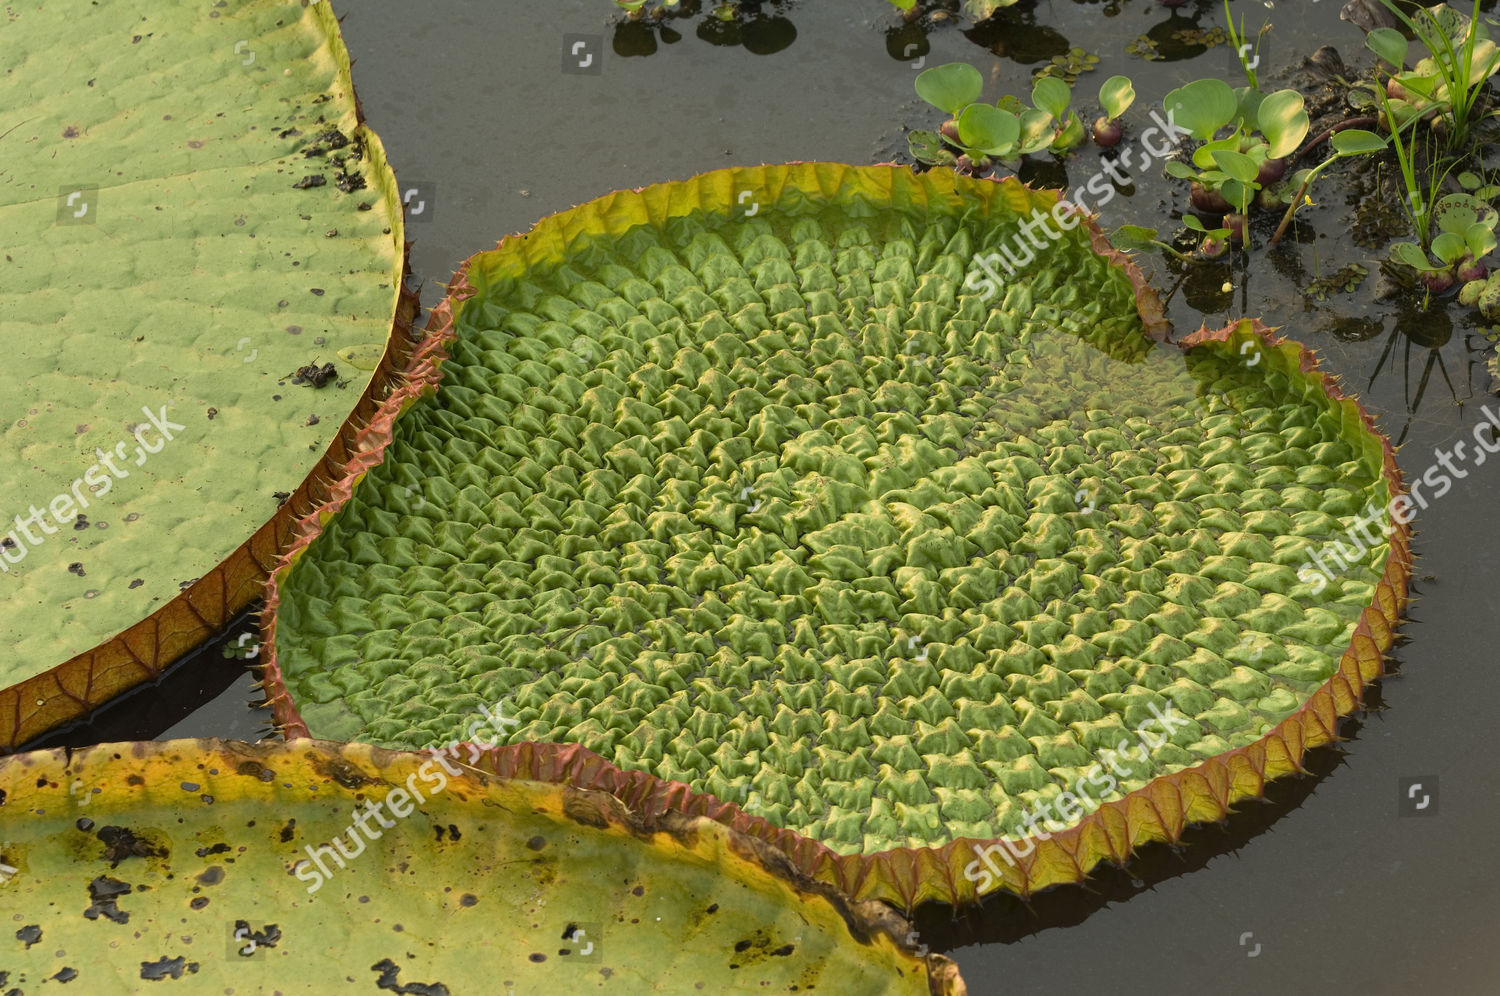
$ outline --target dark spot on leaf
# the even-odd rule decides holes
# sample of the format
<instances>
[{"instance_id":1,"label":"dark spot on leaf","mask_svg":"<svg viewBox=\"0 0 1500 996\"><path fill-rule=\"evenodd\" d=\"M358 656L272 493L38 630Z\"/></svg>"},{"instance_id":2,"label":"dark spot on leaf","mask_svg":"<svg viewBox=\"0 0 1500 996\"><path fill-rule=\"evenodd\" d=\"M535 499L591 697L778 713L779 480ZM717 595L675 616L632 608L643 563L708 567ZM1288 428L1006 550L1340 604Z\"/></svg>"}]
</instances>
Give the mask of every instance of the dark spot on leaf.
<instances>
[{"instance_id":1,"label":"dark spot on leaf","mask_svg":"<svg viewBox=\"0 0 1500 996\"><path fill-rule=\"evenodd\" d=\"M200 896L190 900L190 908L194 910L200 910L207 906L210 901L208 897Z\"/></svg>"},{"instance_id":2,"label":"dark spot on leaf","mask_svg":"<svg viewBox=\"0 0 1500 996\"><path fill-rule=\"evenodd\" d=\"M230 851L230 846L223 842L220 842L209 847L196 849L195 854L201 858L215 854L226 853Z\"/></svg>"},{"instance_id":3,"label":"dark spot on leaf","mask_svg":"<svg viewBox=\"0 0 1500 996\"><path fill-rule=\"evenodd\" d=\"M78 830L85 832L91 831L95 823L87 817L81 817L76 821L75 825Z\"/></svg>"},{"instance_id":4,"label":"dark spot on leaf","mask_svg":"<svg viewBox=\"0 0 1500 996\"><path fill-rule=\"evenodd\" d=\"M786 944L781 947L771 951L770 954L774 956L781 956L783 957L791 955L794 949L794 944Z\"/></svg>"},{"instance_id":5,"label":"dark spot on leaf","mask_svg":"<svg viewBox=\"0 0 1500 996\"><path fill-rule=\"evenodd\" d=\"M81 562L74 562L69 564L67 570L72 573L80 577L86 576L85 570Z\"/></svg>"},{"instance_id":6,"label":"dark spot on leaf","mask_svg":"<svg viewBox=\"0 0 1500 996\"><path fill-rule=\"evenodd\" d=\"M538 952L536 952L529 955L529 960L538 963L545 962L546 958L545 954Z\"/></svg>"},{"instance_id":7,"label":"dark spot on leaf","mask_svg":"<svg viewBox=\"0 0 1500 996\"><path fill-rule=\"evenodd\" d=\"M295 818L291 818L288 822L280 831L280 841L284 843L291 841L294 834L295 822Z\"/></svg>"},{"instance_id":8,"label":"dark spot on leaf","mask_svg":"<svg viewBox=\"0 0 1500 996\"><path fill-rule=\"evenodd\" d=\"M266 766L254 761L244 761L237 765L235 771L239 775L256 777L263 782L271 782L274 778L274 772Z\"/></svg>"},{"instance_id":9,"label":"dark spot on leaf","mask_svg":"<svg viewBox=\"0 0 1500 996\"><path fill-rule=\"evenodd\" d=\"M224 880L224 872L221 866L215 865L206 869L197 876L197 881L206 885L215 885Z\"/></svg>"},{"instance_id":10,"label":"dark spot on leaf","mask_svg":"<svg viewBox=\"0 0 1500 996\"><path fill-rule=\"evenodd\" d=\"M320 187L326 184L326 178L320 175L308 175L293 184L294 189L306 189L316 187Z\"/></svg>"},{"instance_id":11,"label":"dark spot on leaf","mask_svg":"<svg viewBox=\"0 0 1500 996\"><path fill-rule=\"evenodd\" d=\"M734 950L737 952L743 952L749 949L751 945L751 941L747 940L743 940L735 943Z\"/></svg>"},{"instance_id":12,"label":"dark spot on leaf","mask_svg":"<svg viewBox=\"0 0 1500 996\"><path fill-rule=\"evenodd\" d=\"M106 826L97 831L96 837L105 845L105 858L111 861L112 867L117 866L119 862L131 857L168 857L168 849L155 847L148 841L137 836L130 830L116 826Z\"/></svg>"},{"instance_id":13,"label":"dark spot on leaf","mask_svg":"<svg viewBox=\"0 0 1500 996\"><path fill-rule=\"evenodd\" d=\"M80 133L76 127L69 125L71 126L66 127L62 133L62 137L67 138L74 138L78 137Z\"/></svg>"},{"instance_id":14,"label":"dark spot on leaf","mask_svg":"<svg viewBox=\"0 0 1500 996\"><path fill-rule=\"evenodd\" d=\"M133 589L139 587L144 584L144 579L136 578L129 583L128 588Z\"/></svg>"},{"instance_id":15,"label":"dark spot on leaf","mask_svg":"<svg viewBox=\"0 0 1500 996\"><path fill-rule=\"evenodd\" d=\"M181 956L170 959L164 956L155 962L141 962L141 969L140 976L143 980L154 981L159 981L169 976L174 979L180 979L183 975L185 970L190 973L196 973L199 965L195 962L189 963Z\"/></svg>"},{"instance_id":16,"label":"dark spot on leaf","mask_svg":"<svg viewBox=\"0 0 1500 996\"><path fill-rule=\"evenodd\" d=\"M275 947L283 935L276 923L267 924L260 932L252 930L248 922L242 919L236 919L232 936L238 945L240 953L247 957L254 954L254 949ZM244 952L245 947L252 948L248 953Z\"/></svg>"},{"instance_id":17,"label":"dark spot on leaf","mask_svg":"<svg viewBox=\"0 0 1500 996\"><path fill-rule=\"evenodd\" d=\"M42 931L39 925L27 925L17 930L15 934L16 938L24 943L28 949L34 944L40 941L42 936Z\"/></svg>"},{"instance_id":18,"label":"dark spot on leaf","mask_svg":"<svg viewBox=\"0 0 1500 996\"><path fill-rule=\"evenodd\" d=\"M129 921L129 913L118 909L116 902L118 897L129 893L133 886L107 876L99 876L88 884L88 890L92 900L91 905L83 911L86 918L94 920L101 916L115 923L124 924Z\"/></svg>"},{"instance_id":19,"label":"dark spot on leaf","mask_svg":"<svg viewBox=\"0 0 1500 996\"><path fill-rule=\"evenodd\" d=\"M376 982L378 988L407 996L450 996L448 988L440 983L425 984L421 983L398 984L397 979L401 970L391 959L385 958L370 967L372 971L378 971L380 975Z\"/></svg>"},{"instance_id":20,"label":"dark spot on leaf","mask_svg":"<svg viewBox=\"0 0 1500 996\"><path fill-rule=\"evenodd\" d=\"M526 842L526 846L530 849L535 851L539 851L545 847L547 842L544 836L538 835L532 837Z\"/></svg>"},{"instance_id":21,"label":"dark spot on leaf","mask_svg":"<svg viewBox=\"0 0 1500 996\"><path fill-rule=\"evenodd\" d=\"M464 907L471 907L477 904L478 901L475 895L466 893L460 897L460 905Z\"/></svg>"},{"instance_id":22,"label":"dark spot on leaf","mask_svg":"<svg viewBox=\"0 0 1500 996\"><path fill-rule=\"evenodd\" d=\"M77 978L78 972L74 969L70 967L63 967L52 977L52 980L64 983L70 982Z\"/></svg>"},{"instance_id":23,"label":"dark spot on leaf","mask_svg":"<svg viewBox=\"0 0 1500 996\"><path fill-rule=\"evenodd\" d=\"M638 885L631 890L632 894L633 895L638 897L643 895L645 890L643 886Z\"/></svg>"}]
</instances>

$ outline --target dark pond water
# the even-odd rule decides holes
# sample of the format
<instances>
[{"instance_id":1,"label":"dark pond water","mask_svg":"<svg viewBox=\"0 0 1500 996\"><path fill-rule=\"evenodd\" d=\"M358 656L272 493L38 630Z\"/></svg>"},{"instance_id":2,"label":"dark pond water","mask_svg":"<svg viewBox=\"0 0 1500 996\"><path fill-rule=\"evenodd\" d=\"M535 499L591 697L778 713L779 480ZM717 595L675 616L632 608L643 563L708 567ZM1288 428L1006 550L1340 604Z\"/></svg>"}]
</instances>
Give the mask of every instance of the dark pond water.
<instances>
[{"instance_id":1,"label":"dark pond water","mask_svg":"<svg viewBox=\"0 0 1500 996\"><path fill-rule=\"evenodd\" d=\"M1198 45L1176 33L1223 25L1223 3L1191 0L1174 15L1150 0L1101 3L1025 0L984 31L902 29L880 0L763 2L760 19L736 32L688 21L673 40L638 29L616 34L609 0L428 0L341 0L364 111L383 139L403 189L413 189L412 262L429 307L460 260L547 215L616 189L683 177L726 165L798 160L887 161L905 150L903 127L935 127L939 118L913 96L914 62L972 61L987 75L987 95L1029 92L1031 69L1076 45L1102 59L1079 83L1085 96L1116 71L1133 77L1139 97L1126 126L1143 127L1145 109L1183 81L1211 74L1239 82L1231 49ZM1486 939L1498 920L1492 828L1500 824L1499 754L1488 738L1500 711L1499 624L1494 511L1500 461L1474 467L1416 520L1414 599L1387 676L1370 695L1371 710L1343 723L1343 745L1313 752L1307 776L1275 784L1266 803L1246 805L1224 825L1195 829L1180 848L1151 847L1125 870L1102 870L1087 887L1053 890L1024 905L1003 897L956 921L941 908L918 912L923 941L957 959L973 993L1393 992L1496 992L1500 973ZM1187 271L1148 260L1178 332L1255 315L1314 348L1402 446L1398 457L1408 481L1436 464L1436 450L1470 434L1487 402L1500 412L1484 361L1487 345L1467 308L1374 296L1382 248L1354 241L1372 177L1332 176L1317 188L1297 237L1277 250ZM244 619L157 684L36 745L209 735L256 739L268 730L245 662L223 655L253 623ZM1234 0L1235 16L1274 22L1265 58L1277 83L1324 43L1363 66L1362 32L1338 19L1338 0ZM1179 184L1150 169L1101 211L1101 223L1174 227L1168 214L1185 200ZM1311 302L1301 288L1353 262L1372 271L1361 289ZM580 39L598 72L561 72L563 53ZM1433 801L1420 813L1402 809L1402 785L1417 778ZM1088 147L1066 167L1070 187L1097 171ZM1144 33L1159 43L1161 62L1126 54L1126 45Z\"/></svg>"}]
</instances>

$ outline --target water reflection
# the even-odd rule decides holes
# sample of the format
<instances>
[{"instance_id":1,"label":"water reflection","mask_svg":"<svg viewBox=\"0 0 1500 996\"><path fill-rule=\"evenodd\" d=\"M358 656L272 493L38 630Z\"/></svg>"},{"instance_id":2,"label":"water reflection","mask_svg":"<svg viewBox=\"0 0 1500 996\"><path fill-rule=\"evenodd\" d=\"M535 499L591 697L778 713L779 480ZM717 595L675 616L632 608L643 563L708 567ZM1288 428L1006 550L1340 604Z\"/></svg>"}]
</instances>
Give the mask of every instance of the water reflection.
<instances>
[{"instance_id":1,"label":"water reflection","mask_svg":"<svg viewBox=\"0 0 1500 996\"><path fill-rule=\"evenodd\" d=\"M615 23L612 41L613 52L623 57L643 57L655 54L660 44L673 44L681 40L689 26L699 39L720 47L742 47L755 55L770 55L790 47L797 37L795 26L784 15L798 0L736 0L706 4L699 0L683 0L671 9L648 3L640 17Z\"/></svg>"}]
</instances>

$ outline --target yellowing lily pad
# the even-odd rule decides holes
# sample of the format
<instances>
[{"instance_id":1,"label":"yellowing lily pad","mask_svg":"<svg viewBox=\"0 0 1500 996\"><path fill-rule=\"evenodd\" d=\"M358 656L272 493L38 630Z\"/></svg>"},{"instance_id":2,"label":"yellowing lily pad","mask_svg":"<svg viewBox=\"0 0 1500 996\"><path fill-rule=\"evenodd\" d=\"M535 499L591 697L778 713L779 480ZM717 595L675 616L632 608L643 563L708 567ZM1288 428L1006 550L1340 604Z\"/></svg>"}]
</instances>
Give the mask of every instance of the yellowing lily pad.
<instances>
[{"instance_id":1,"label":"yellowing lily pad","mask_svg":"<svg viewBox=\"0 0 1500 996\"><path fill-rule=\"evenodd\" d=\"M215 741L167 741L13 755L0 760L0 904L9 925L0 944L0 984L30 991L49 981L74 981L91 991L144 991L159 981L202 993L397 991L442 996L585 991L746 993L797 992L962 996L965 988L952 961L921 949L907 923L878 902L853 903L800 875L775 848L711 821L674 812L639 815L605 792L495 777L468 766L463 750L427 755L315 742L256 745Z\"/></svg>"}]
</instances>

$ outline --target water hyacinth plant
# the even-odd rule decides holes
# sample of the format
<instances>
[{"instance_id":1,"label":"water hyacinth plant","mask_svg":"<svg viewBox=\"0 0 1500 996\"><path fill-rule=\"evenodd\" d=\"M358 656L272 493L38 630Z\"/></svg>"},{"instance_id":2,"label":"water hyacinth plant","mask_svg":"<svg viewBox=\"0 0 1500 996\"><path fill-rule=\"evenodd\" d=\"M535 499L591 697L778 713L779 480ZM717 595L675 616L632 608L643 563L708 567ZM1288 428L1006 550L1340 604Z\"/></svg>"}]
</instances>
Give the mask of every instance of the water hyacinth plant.
<instances>
[{"instance_id":1,"label":"water hyacinth plant","mask_svg":"<svg viewBox=\"0 0 1500 996\"><path fill-rule=\"evenodd\" d=\"M923 100L949 115L938 131L914 130L907 136L911 153L917 161L930 166L945 165L968 175L984 175L1000 164L1015 171L1023 157L1045 151L1065 152L1083 142L1086 134L1081 117L1070 107L1072 95L1069 85L1053 76L1040 76L1033 81L1031 106L1008 94L992 105L980 101L984 81L977 68L967 63L950 63L925 70L915 79L916 92ZM1123 112L1134 96L1128 78L1114 77L1101 92L1101 101L1112 118Z\"/></svg>"},{"instance_id":2,"label":"water hyacinth plant","mask_svg":"<svg viewBox=\"0 0 1500 996\"><path fill-rule=\"evenodd\" d=\"M1092 132L1095 143L1104 148L1117 146L1123 137L1123 127L1118 119L1134 103L1135 93L1131 80L1123 75L1115 75L1105 81L1099 92L1099 101L1104 113L1095 121Z\"/></svg>"},{"instance_id":3,"label":"water hyacinth plant","mask_svg":"<svg viewBox=\"0 0 1500 996\"><path fill-rule=\"evenodd\" d=\"M1351 102L1371 108L1382 97L1381 125L1389 130L1415 118L1425 121L1443 138L1450 153L1465 148L1477 109L1485 100L1485 84L1500 68L1500 53L1480 15L1480 0L1476 0L1469 15L1442 4L1419 10L1411 17L1390 0L1381 0L1427 51L1411 70L1404 69L1410 45L1406 37L1394 28L1380 27L1368 33L1365 44L1395 71L1386 81L1357 85L1362 94L1351 93Z\"/></svg>"},{"instance_id":4,"label":"water hyacinth plant","mask_svg":"<svg viewBox=\"0 0 1500 996\"><path fill-rule=\"evenodd\" d=\"M1400 242L1391 247L1391 258L1417 271L1425 285L1434 292L1445 292L1457 282L1465 283L1465 298L1476 304L1488 269L1483 261L1496 247L1495 228L1500 215L1490 204L1465 193L1453 193L1442 198L1433 208L1432 217L1439 231L1426 247L1412 242Z\"/></svg>"},{"instance_id":5,"label":"water hyacinth plant","mask_svg":"<svg viewBox=\"0 0 1500 996\"><path fill-rule=\"evenodd\" d=\"M1283 179L1289 154L1295 152L1310 128L1302 94L1288 88L1264 95L1252 87L1234 89L1221 80L1211 78L1194 81L1168 93L1162 102L1177 124L1201 143L1192 153L1192 163L1168 162L1165 168L1170 175L1191 181L1192 208L1227 231L1229 240L1240 243L1246 238L1248 216L1260 192ZM1212 237L1200 218L1197 226L1185 220L1189 227Z\"/></svg>"}]
</instances>

